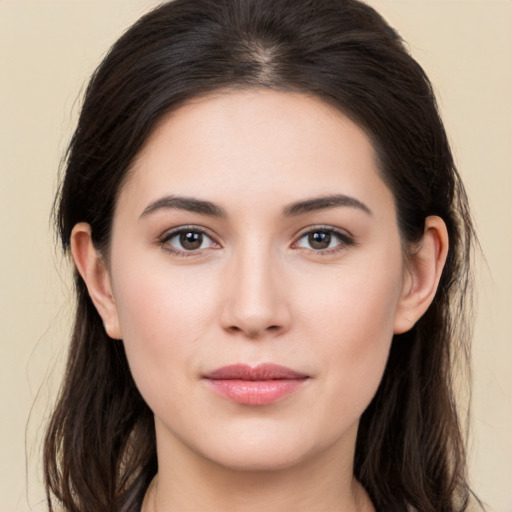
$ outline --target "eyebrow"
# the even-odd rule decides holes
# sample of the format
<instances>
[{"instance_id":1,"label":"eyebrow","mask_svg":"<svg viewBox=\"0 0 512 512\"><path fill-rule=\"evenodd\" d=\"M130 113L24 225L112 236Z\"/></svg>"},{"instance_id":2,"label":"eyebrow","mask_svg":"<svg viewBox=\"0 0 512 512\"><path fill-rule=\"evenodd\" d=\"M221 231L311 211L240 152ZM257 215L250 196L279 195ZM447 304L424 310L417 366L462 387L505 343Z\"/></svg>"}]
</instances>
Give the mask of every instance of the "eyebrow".
<instances>
[{"instance_id":1,"label":"eyebrow","mask_svg":"<svg viewBox=\"0 0 512 512\"><path fill-rule=\"evenodd\" d=\"M302 201L295 202L285 207L282 213L284 217L290 217L305 214L310 212L340 207L353 207L361 210L369 215L373 215L372 211L364 203L353 197L342 194L332 195L323 196Z\"/></svg>"},{"instance_id":2,"label":"eyebrow","mask_svg":"<svg viewBox=\"0 0 512 512\"><path fill-rule=\"evenodd\" d=\"M227 214L225 210L219 206L211 202L194 198L170 195L172 196L166 196L152 202L145 208L139 218L142 218L151 214L152 213L161 209L177 209L214 217L227 217Z\"/></svg>"},{"instance_id":3,"label":"eyebrow","mask_svg":"<svg viewBox=\"0 0 512 512\"><path fill-rule=\"evenodd\" d=\"M152 202L145 208L139 218L142 218L162 209L175 209L187 211L213 217L222 218L228 217L226 211L221 207L212 202L189 197L171 195L163 197ZM330 195L294 202L284 208L281 214L285 217L292 217L316 211L340 207L352 207L357 208L369 215L372 215L372 211L364 203L353 197L342 194Z\"/></svg>"}]
</instances>

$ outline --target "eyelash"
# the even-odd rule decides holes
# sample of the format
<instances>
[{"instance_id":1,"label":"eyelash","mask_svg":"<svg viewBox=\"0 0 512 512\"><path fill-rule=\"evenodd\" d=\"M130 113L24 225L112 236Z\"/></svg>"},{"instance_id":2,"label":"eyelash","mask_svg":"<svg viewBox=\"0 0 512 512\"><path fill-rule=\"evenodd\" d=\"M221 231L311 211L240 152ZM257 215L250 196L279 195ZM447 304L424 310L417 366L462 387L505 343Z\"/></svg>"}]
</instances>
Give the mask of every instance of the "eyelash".
<instances>
[{"instance_id":1,"label":"eyelash","mask_svg":"<svg viewBox=\"0 0 512 512\"><path fill-rule=\"evenodd\" d=\"M356 246L356 241L353 236L330 226L322 226L314 226L310 227L299 236L292 246L296 246L303 239L317 233L323 233L336 238L338 242L335 247L322 249L318 249L299 247L297 248L313 253L314 255L325 256L330 256L344 250L349 247Z\"/></svg>"},{"instance_id":2,"label":"eyelash","mask_svg":"<svg viewBox=\"0 0 512 512\"><path fill-rule=\"evenodd\" d=\"M203 249L199 248L195 250L180 250L173 247L168 243L174 238L183 235L193 233L198 234L208 239L219 248L220 246L214 239L213 237L208 234L206 230L197 226L183 226L173 230L164 234L158 241L159 245L161 245L163 249L173 255L181 257L190 257L197 256Z\"/></svg>"},{"instance_id":3,"label":"eyelash","mask_svg":"<svg viewBox=\"0 0 512 512\"><path fill-rule=\"evenodd\" d=\"M351 235L329 226L314 226L309 228L300 235L292 245L292 247L312 253L316 255L325 256L332 255L349 247L356 245L356 241ZM170 254L181 257L191 257L199 255L205 248L201 248L190 250L180 250L172 247L169 243L172 239L182 235L194 233L206 238L210 240L215 249L221 247L210 234L205 230L197 226L183 226L163 234L158 241L159 245ZM303 247L299 247L298 243L305 238L310 236L316 233L321 233L336 237L338 242L335 247L322 249L318 249ZM205 241L201 240L201 245Z\"/></svg>"}]
</instances>

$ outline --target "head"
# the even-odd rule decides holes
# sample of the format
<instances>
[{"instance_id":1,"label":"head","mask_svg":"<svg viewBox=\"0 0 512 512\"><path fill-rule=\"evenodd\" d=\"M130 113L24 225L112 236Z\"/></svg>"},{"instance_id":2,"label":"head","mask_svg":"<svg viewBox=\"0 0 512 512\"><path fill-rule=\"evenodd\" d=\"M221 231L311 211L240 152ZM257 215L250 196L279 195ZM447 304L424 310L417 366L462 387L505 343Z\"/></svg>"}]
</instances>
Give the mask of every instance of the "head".
<instances>
[{"instance_id":1,"label":"head","mask_svg":"<svg viewBox=\"0 0 512 512\"><path fill-rule=\"evenodd\" d=\"M140 165L155 146L162 131L196 112L199 117L210 105L265 98L289 98L274 105L290 115L307 105L335 118L368 145L376 176L391 199L403 270L412 266L428 230L435 227L449 239L450 248L437 277L433 293L409 321L393 326L380 378L358 423L354 471L378 507L393 497L423 510L455 510L455 500L464 499L462 446L451 390L452 351L458 350L455 318L464 307L463 299L468 282L468 255L471 230L464 191L457 174L431 86L420 66L408 55L399 37L372 8L356 1L276 0L225 1L175 0L146 15L119 39L98 69L88 86L78 126L69 147L66 172L57 204L57 220L64 249L69 250L75 225L87 223L93 247L109 270L116 233L116 216L127 200L124 194L143 172ZM61 500L85 499L86 488L98 489L90 498L99 510L116 501L126 507L137 501L157 468L152 412L139 392L128 363L123 339L110 339L79 271L75 275L78 303L65 387L49 433L46 450L48 485ZM71 457L84 457L101 441L104 448L94 455L88 485L63 467L71 467ZM55 462L58 449L63 455L60 468ZM122 338L121 330L109 332L113 338ZM328 140L327 132L317 143ZM62 447L55 441L63 437Z\"/></svg>"}]
</instances>

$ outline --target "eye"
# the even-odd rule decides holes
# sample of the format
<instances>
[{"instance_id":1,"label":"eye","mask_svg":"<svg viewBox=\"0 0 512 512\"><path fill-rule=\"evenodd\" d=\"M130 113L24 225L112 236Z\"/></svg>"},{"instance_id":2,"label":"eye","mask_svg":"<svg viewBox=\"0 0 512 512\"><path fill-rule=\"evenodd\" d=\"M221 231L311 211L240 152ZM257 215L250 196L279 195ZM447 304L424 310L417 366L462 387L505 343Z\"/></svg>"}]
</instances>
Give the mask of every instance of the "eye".
<instances>
[{"instance_id":1,"label":"eye","mask_svg":"<svg viewBox=\"0 0 512 512\"><path fill-rule=\"evenodd\" d=\"M164 248L175 254L193 253L210 248L218 247L217 243L201 229L192 227L187 227L174 230L164 235L160 241Z\"/></svg>"},{"instance_id":2,"label":"eye","mask_svg":"<svg viewBox=\"0 0 512 512\"><path fill-rule=\"evenodd\" d=\"M302 235L294 245L297 247L311 250L317 252L326 252L331 253L340 250L344 247L349 246L354 244L353 238L333 228L316 228L310 230Z\"/></svg>"}]
</instances>

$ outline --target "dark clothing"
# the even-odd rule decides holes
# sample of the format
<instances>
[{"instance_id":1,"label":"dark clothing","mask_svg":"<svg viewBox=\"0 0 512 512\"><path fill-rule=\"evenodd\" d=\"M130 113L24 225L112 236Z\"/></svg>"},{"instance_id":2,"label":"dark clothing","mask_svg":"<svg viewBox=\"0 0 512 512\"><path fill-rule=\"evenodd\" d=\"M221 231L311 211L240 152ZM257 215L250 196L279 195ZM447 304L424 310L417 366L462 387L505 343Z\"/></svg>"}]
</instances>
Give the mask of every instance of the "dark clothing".
<instances>
[{"instance_id":1,"label":"dark clothing","mask_svg":"<svg viewBox=\"0 0 512 512\"><path fill-rule=\"evenodd\" d=\"M377 512L408 512L408 510L406 506L399 504L391 504Z\"/></svg>"}]
</instances>

